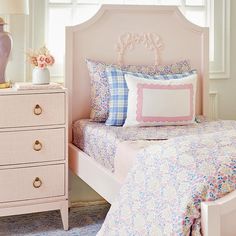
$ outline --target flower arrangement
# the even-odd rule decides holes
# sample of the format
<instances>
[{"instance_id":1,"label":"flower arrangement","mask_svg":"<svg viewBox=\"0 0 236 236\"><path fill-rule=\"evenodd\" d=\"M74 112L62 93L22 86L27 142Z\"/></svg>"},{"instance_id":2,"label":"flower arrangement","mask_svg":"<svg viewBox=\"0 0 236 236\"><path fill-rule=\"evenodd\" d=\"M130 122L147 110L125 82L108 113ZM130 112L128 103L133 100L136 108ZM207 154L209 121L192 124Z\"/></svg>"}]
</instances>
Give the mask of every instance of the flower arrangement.
<instances>
[{"instance_id":1,"label":"flower arrangement","mask_svg":"<svg viewBox=\"0 0 236 236\"><path fill-rule=\"evenodd\" d=\"M28 61L35 67L41 68L43 69L47 67L47 66L51 66L53 65L55 61L54 57L50 54L49 50L48 50L45 46L37 50L31 50L29 51L31 52L27 53Z\"/></svg>"}]
</instances>

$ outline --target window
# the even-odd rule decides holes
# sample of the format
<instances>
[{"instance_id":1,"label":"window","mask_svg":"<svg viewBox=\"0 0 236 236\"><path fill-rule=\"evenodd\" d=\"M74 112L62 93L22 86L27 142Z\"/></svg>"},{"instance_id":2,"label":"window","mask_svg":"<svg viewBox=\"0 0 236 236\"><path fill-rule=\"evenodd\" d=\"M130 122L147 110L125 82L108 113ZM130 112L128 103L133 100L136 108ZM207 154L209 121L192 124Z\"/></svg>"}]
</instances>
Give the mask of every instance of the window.
<instances>
[{"instance_id":1,"label":"window","mask_svg":"<svg viewBox=\"0 0 236 236\"><path fill-rule=\"evenodd\" d=\"M65 28L66 25L74 25L85 21L93 16L98 10L101 4L136 4L169 5L177 5L186 17L188 19L194 23L203 26L210 26L210 62L212 70L217 71L217 64L223 64L220 62L216 62L216 56L220 57L218 52L216 54L216 48L219 48L219 45L225 42L223 38L215 42L215 35L216 35L214 26L215 20L214 14L216 2L229 2L229 0L222 1L210 0L46 0L46 16L48 24L46 30L46 43L51 52L56 58L56 62L51 71L52 76L58 81L63 80L64 72L64 62ZM218 6L217 9L220 9L224 6ZM217 33L219 37L219 30L216 30ZM218 17L216 21L219 21ZM59 47L62 50L58 50ZM222 22L224 22L223 18Z\"/></svg>"}]
</instances>

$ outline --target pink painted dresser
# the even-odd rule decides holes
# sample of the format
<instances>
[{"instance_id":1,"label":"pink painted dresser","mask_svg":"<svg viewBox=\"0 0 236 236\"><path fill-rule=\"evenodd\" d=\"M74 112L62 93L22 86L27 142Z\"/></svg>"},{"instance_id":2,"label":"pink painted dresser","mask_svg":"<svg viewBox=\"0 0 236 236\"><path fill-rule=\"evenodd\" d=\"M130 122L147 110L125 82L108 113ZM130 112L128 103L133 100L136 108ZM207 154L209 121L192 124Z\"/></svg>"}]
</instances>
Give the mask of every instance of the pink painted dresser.
<instances>
[{"instance_id":1,"label":"pink painted dresser","mask_svg":"<svg viewBox=\"0 0 236 236\"><path fill-rule=\"evenodd\" d=\"M0 216L5 216L45 211L60 210L64 229L68 230L68 149L67 141L68 137L67 120L67 92L65 89L16 91L12 89L0 90Z\"/></svg>"}]
</instances>

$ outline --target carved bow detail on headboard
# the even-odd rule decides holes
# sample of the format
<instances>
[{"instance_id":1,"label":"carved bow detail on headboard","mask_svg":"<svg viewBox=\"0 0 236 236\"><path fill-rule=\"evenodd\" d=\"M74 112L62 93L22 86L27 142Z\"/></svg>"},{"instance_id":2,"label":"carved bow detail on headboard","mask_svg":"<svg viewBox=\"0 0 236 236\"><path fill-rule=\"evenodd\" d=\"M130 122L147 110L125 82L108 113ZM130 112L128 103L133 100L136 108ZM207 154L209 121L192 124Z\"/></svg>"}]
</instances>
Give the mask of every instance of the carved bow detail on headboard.
<instances>
[{"instance_id":1,"label":"carved bow detail on headboard","mask_svg":"<svg viewBox=\"0 0 236 236\"><path fill-rule=\"evenodd\" d=\"M133 50L136 44L142 44L149 50L154 52L154 65L159 65L161 61L160 55L160 51L163 47L163 44L160 38L160 36L155 33L140 33L142 34L128 32L123 34L119 37L118 43L116 44L117 58L117 62L120 66L124 64L124 57L127 51L129 50Z\"/></svg>"}]
</instances>

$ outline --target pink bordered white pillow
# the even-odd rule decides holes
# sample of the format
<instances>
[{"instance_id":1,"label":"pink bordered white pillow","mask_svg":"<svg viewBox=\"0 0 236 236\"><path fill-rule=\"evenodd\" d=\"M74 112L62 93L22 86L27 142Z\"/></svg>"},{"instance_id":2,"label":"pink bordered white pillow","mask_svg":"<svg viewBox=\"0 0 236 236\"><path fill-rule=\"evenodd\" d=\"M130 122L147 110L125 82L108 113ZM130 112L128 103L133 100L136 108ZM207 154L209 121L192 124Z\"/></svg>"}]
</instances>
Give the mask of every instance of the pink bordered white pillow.
<instances>
[{"instance_id":1,"label":"pink bordered white pillow","mask_svg":"<svg viewBox=\"0 0 236 236\"><path fill-rule=\"evenodd\" d=\"M151 126L174 125L187 125L195 122L195 107L196 93L197 75L195 74L181 79L161 80L148 80L127 74L125 77L129 91L128 98L128 104L127 117L124 125L125 127L132 126Z\"/></svg>"}]
</instances>

